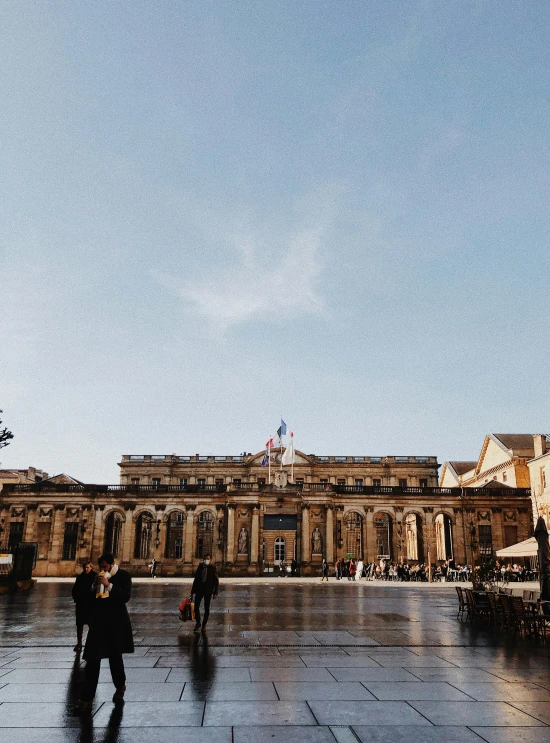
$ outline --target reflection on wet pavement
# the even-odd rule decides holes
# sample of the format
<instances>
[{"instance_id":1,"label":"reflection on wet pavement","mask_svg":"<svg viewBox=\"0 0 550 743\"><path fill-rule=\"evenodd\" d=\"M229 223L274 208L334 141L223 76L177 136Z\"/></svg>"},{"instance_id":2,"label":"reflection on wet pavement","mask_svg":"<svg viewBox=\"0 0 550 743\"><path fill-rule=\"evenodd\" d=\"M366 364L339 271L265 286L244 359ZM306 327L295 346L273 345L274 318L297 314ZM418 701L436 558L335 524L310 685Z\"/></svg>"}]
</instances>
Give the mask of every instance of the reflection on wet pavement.
<instances>
[{"instance_id":1,"label":"reflection on wet pavement","mask_svg":"<svg viewBox=\"0 0 550 743\"><path fill-rule=\"evenodd\" d=\"M91 716L81 718L75 713L84 665L71 649L75 642L73 606L68 583L40 583L34 591L0 597L0 727L9 729L9 743L122 743L146 740L209 743L272 741L400 741L406 729L408 743L470 743L481 740L550 742L550 657L548 648L528 639L511 638L457 619L454 587L387 586L343 583L320 584L273 580L273 584L226 584L213 607L207 636L192 634L193 623L180 624L176 607L189 590L189 584L136 583L129 607L135 633L136 653L125 657L127 676L126 704L119 709L111 703L113 690L108 664L104 662Z\"/></svg>"}]
</instances>

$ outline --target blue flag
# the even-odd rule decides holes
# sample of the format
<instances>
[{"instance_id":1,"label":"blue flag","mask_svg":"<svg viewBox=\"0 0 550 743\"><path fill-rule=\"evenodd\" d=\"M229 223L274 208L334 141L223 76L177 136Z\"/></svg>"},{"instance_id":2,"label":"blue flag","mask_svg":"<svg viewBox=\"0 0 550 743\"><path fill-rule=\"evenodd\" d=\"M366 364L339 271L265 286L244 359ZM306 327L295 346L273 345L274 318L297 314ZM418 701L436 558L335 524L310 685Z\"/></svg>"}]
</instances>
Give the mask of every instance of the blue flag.
<instances>
[{"instance_id":1,"label":"blue flag","mask_svg":"<svg viewBox=\"0 0 550 743\"><path fill-rule=\"evenodd\" d=\"M277 431L277 434L280 439L282 435L286 435L287 431L287 426L285 422L281 418L281 425Z\"/></svg>"}]
</instances>

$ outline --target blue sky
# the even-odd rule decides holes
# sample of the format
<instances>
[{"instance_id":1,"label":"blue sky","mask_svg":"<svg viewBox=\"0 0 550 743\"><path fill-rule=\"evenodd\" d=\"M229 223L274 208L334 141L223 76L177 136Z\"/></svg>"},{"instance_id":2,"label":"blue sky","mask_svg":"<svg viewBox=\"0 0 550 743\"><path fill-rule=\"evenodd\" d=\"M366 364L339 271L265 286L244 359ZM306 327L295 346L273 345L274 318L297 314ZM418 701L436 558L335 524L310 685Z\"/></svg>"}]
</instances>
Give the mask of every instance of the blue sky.
<instances>
[{"instance_id":1,"label":"blue sky","mask_svg":"<svg viewBox=\"0 0 550 743\"><path fill-rule=\"evenodd\" d=\"M203 2L21 2L6 0L0 5L0 160L0 409L16 437L0 458L3 467L39 466L52 474L63 471L90 482L116 482L121 453L236 453L260 450L282 415L295 432L297 448L311 454L435 454L442 460L476 457L486 432L547 432L549 221L549 5L545 2Z\"/></svg>"}]
</instances>

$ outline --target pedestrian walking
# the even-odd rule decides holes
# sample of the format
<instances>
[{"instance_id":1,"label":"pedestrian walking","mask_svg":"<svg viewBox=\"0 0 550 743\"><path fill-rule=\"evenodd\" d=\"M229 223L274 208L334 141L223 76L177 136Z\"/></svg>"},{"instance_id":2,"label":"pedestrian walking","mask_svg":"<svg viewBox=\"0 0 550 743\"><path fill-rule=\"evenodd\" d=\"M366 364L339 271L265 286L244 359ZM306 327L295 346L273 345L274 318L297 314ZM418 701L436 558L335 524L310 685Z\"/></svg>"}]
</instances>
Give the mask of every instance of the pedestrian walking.
<instances>
[{"instance_id":1,"label":"pedestrian walking","mask_svg":"<svg viewBox=\"0 0 550 743\"><path fill-rule=\"evenodd\" d=\"M328 583L329 566L326 560L327 559L323 559L322 564L322 575L321 582L322 582L326 579Z\"/></svg>"},{"instance_id":2,"label":"pedestrian walking","mask_svg":"<svg viewBox=\"0 0 550 743\"><path fill-rule=\"evenodd\" d=\"M194 630L195 633L206 633L206 627L209 617L211 600L217 597L219 589L219 579L215 565L211 561L211 554L206 554L203 561L198 568L193 583L191 593L194 598L194 604L196 624ZM200 604L204 601L204 617L201 625Z\"/></svg>"},{"instance_id":3,"label":"pedestrian walking","mask_svg":"<svg viewBox=\"0 0 550 743\"><path fill-rule=\"evenodd\" d=\"M82 648L83 626L89 624L89 620L92 603L92 588L97 574L93 569L91 561L85 561L82 565L82 572L78 575L72 588L72 595L75 606L77 637L77 643L73 649L77 653L81 652Z\"/></svg>"},{"instance_id":4,"label":"pedestrian walking","mask_svg":"<svg viewBox=\"0 0 550 743\"><path fill-rule=\"evenodd\" d=\"M339 559L337 559L335 563L335 572L336 580L340 580L341 578L341 563Z\"/></svg>"},{"instance_id":5,"label":"pedestrian walking","mask_svg":"<svg viewBox=\"0 0 550 743\"><path fill-rule=\"evenodd\" d=\"M294 558L291 562L291 577L295 577L296 576L298 564L296 559Z\"/></svg>"},{"instance_id":6,"label":"pedestrian walking","mask_svg":"<svg viewBox=\"0 0 550 743\"><path fill-rule=\"evenodd\" d=\"M363 575L364 565L363 561L360 558L357 562L356 569L356 580L359 581L362 579Z\"/></svg>"},{"instance_id":7,"label":"pedestrian walking","mask_svg":"<svg viewBox=\"0 0 550 743\"><path fill-rule=\"evenodd\" d=\"M284 560L282 559L279 564L280 577L286 577L287 573L286 568L286 564Z\"/></svg>"},{"instance_id":8,"label":"pedestrian walking","mask_svg":"<svg viewBox=\"0 0 550 743\"><path fill-rule=\"evenodd\" d=\"M156 579L156 575L157 565L158 565L157 561L153 558L151 563L149 564L150 572L150 576L152 579Z\"/></svg>"},{"instance_id":9,"label":"pedestrian walking","mask_svg":"<svg viewBox=\"0 0 550 743\"><path fill-rule=\"evenodd\" d=\"M86 661L84 682L80 703L80 712L90 712L97 687L102 659L108 659L115 692L112 700L116 705L124 702L126 678L122 654L134 652L133 632L126 605L130 599L132 583L130 573L118 567L112 554L106 553L99 558L99 567L101 572L97 575L92 588L92 604L88 631L83 657Z\"/></svg>"}]
</instances>

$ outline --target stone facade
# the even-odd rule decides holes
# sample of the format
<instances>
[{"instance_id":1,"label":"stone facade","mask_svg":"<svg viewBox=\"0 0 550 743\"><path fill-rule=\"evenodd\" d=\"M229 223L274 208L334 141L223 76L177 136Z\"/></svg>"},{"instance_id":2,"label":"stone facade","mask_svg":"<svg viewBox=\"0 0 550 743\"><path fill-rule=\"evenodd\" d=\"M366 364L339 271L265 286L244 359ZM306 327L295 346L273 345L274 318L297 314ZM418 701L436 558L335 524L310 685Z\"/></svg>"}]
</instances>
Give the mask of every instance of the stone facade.
<instances>
[{"instance_id":1,"label":"stone facade","mask_svg":"<svg viewBox=\"0 0 550 743\"><path fill-rule=\"evenodd\" d=\"M534 435L535 442L534 451L534 458L528 462L532 497L533 501L533 514L535 522L539 515L543 516L549 529L550 527L550 436L543 434Z\"/></svg>"},{"instance_id":2,"label":"stone facade","mask_svg":"<svg viewBox=\"0 0 550 743\"><path fill-rule=\"evenodd\" d=\"M39 543L36 575L74 575L80 561L91 556L95 561L102 551L115 551L120 564L136 575L148 573L147 565L153 557L158 561L160 575L192 575L205 552L211 552L221 574L255 575L271 569L282 557L289 563L295 556L304 575L318 575L323 557L331 564L336 558L349 555L369 561L385 556L393 560L438 561L454 555L456 562L472 562L472 549L483 549L486 558L505 545L512 527L518 541L529 537L532 527L529 489L495 488L468 489L436 487L438 461L433 457L316 457L297 452L292 484L290 468L275 468L278 451L273 451L272 483L268 482L268 470L259 466L263 454L234 457L122 457L120 485L85 485L67 477L31 484L7 484L0 493L1 543L8 544L7 534ZM473 544L472 530L483 535L483 546Z\"/></svg>"}]
</instances>

